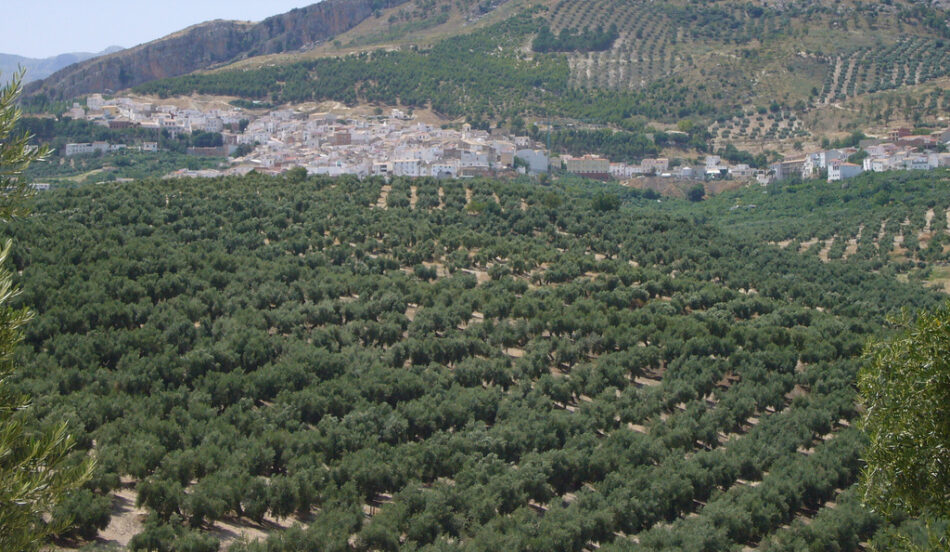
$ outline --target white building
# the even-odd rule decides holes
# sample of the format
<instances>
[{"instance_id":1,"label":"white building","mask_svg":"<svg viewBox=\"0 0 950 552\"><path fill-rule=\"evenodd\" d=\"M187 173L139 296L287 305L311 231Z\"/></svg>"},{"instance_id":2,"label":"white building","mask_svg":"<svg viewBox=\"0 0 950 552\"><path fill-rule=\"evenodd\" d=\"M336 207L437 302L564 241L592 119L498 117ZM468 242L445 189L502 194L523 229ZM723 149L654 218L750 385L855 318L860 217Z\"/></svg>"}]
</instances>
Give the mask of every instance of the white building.
<instances>
[{"instance_id":1,"label":"white building","mask_svg":"<svg viewBox=\"0 0 950 552\"><path fill-rule=\"evenodd\" d=\"M632 178L635 173L634 171L634 167L625 163L610 163L609 170L612 177L621 180Z\"/></svg>"},{"instance_id":2,"label":"white building","mask_svg":"<svg viewBox=\"0 0 950 552\"><path fill-rule=\"evenodd\" d=\"M387 176L393 174L393 163L389 162L374 162L372 169L372 174L376 176Z\"/></svg>"},{"instance_id":3,"label":"white building","mask_svg":"<svg viewBox=\"0 0 950 552\"><path fill-rule=\"evenodd\" d=\"M95 111L101 110L105 104L105 102L101 94L92 94L86 98L86 105L88 109Z\"/></svg>"},{"instance_id":4,"label":"white building","mask_svg":"<svg viewBox=\"0 0 950 552\"><path fill-rule=\"evenodd\" d=\"M843 180L857 176L863 172L863 168L859 165L851 163L838 161L832 161L828 166L828 173L827 182L833 182Z\"/></svg>"},{"instance_id":5,"label":"white building","mask_svg":"<svg viewBox=\"0 0 950 552\"><path fill-rule=\"evenodd\" d=\"M650 158L641 160L641 166L646 174L654 173L658 174L668 170L669 166L669 161L665 158L659 158L655 159Z\"/></svg>"},{"instance_id":6,"label":"white building","mask_svg":"<svg viewBox=\"0 0 950 552\"><path fill-rule=\"evenodd\" d=\"M440 178L455 178L458 176L459 168L459 162L456 160L445 160L432 163L429 167L430 176Z\"/></svg>"},{"instance_id":7,"label":"white building","mask_svg":"<svg viewBox=\"0 0 950 552\"><path fill-rule=\"evenodd\" d=\"M468 150L462 150L460 153L460 166L463 168L469 168L473 167L482 168L489 168L489 154Z\"/></svg>"},{"instance_id":8,"label":"white building","mask_svg":"<svg viewBox=\"0 0 950 552\"><path fill-rule=\"evenodd\" d=\"M548 171L549 161L547 154L544 150L526 149L521 149L516 152L515 156L525 162L528 166L528 171L531 173L544 173Z\"/></svg>"},{"instance_id":9,"label":"white building","mask_svg":"<svg viewBox=\"0 0 950 552\"><path fill-rule=\"evenodd\" d=\"M750 178L754 176L755 172L756 171L746 164L736 164L738 165L731 166L728 170L729 175L733 178Z\"/></svg>"},{"instance_id":10,"label":"white building","mask_svg":"<svg viewBox=\"0 0 950 552\"><path fill-rule=\"evenodd\" d=\"M398 159L393 162L393 173L397 176L416 177L428 175L428 172L424 170L424 166L421 159L416 158L414 159Z\"/></svg>"},{"instance_id":11,"label":"white building","mask_svg":"<svg viewBox=\"0 0 950 552\"><path fill-rule=\"evenodd\" d=\"M88 154L93 153L92 143L67 143L65 146L65 150L64 152L65 156L70 156Z\"/></svg>"},{"instance_id":12,"label":"white building","mask_svg":"<svg viewBox=\"0 0 950 552\"><path fill-rule=\"evenodd\" d=\"M890 159L886 157L868 157L863 160L862 165L863 170L867 172L884 172L892 169L892 165Z\"/></svg>"}]
</instances>

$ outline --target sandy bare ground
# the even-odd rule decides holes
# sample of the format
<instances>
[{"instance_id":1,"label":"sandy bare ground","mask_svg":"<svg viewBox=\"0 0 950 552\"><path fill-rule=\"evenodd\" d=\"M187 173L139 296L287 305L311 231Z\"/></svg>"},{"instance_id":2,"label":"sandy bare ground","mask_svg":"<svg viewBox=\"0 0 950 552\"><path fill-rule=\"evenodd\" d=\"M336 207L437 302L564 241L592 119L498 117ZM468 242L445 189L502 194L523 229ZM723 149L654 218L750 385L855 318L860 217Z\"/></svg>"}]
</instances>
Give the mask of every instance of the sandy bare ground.
<instances>
[{"instance_id":1,"label":"sandy bare ground","mask_svg":"<svg viewBox=\"0 0 950 552\"><path fill-rule=\"evenodd\" d=\"M859 240L861 239L864 228L863 224L859 226L857 234L855 237L849 239L847 245L843 254L843 259L847 260L846 259L853 255L857 252Z\"/></svg>"},{"instance_id":2,"label":"sandy bare ground","mask_svg":"<svg viewBox=\"0 0 950 552\"><path fill-rule=\"evenodd\" d=\"M466 188L465 190L466 202L466 206L467 206L471 203L473 195L471 188Z\"/></svg>"},{"instance_id":3,"label":"sandy bare ground","mask_svg":"<svg viewBox=\"0 0 950 552\"><path fill-rule=\"evenodd\" d=\"M662 383L659 379L648 378L643 376L639 376L634 379L635 384L639 386L656 386Z\"/></svg>"},{"instance_id":4,"label":"sandy bare ground","mask_svg":"<svg viewBox=\"0 0 950 552\"><path fill-rule=\"evenodd\" d=\"M819 252L819 257L822 262L829 262L829 255L830 251L834 244L836 240L837 236L833 236L833 237L826 241L825 242L823 248Z\"/></svg>"},{"instance_id":5,"label":"sandy bare ground","mask_svg":"<svg viewBox=\"0 0 950 552\"><path fill-rule=\"evenodd\" d=\"M782 249L786 248L791 244L793 240L789 239L788 239L777 242L772 243L776 245Z\"/></svg>"},{"instance_id":6,"label":"sandy bare ground","mask_svg":"<svg viewBox=\"0 0 950 552\"><path fill-rule=\"evenodd\" d=\"M273 532L282 530L297 524L307 526L301 520L291 517L279 520L270 516L265 516L263 522L259 524L243 518L237 519L232 518L215 522L208 533L220 541L223 549L238 541L248 542L266 539Z\"/></svg>"},{"instance_id":7,"label":"sandy bare ground","mask_svg":"<svg viewBox=\"0 0 950 552\"><path fill-rule=\"evenodd\" d=\"M99 533L99 541L107 544L127 547L132 538L143 530L143 523L148 513L146 509L135 507L137 494L133 483L128 482L113 493L113 510L109 525Z\"/></svg>"},{"instance_id":8,"label":"sandy bare ground","mask_svg":"<svg viewBox=\"0 0 950 552\"><path fill-rule=\"evenodd\" d=\"M496 204L501 205L501 201L497 193L493 192L492 195L493 198Z\"/></svg>"},{"instance_id":9,"label":"sandy bare ground","mask_svg":"<svg viewBox=\"0 0 950 552\"><path fill-rule=\"evenodd\" d=\"M388 204L387 202L388 196L391 191L391 186L387 184L381 187L380 196L376 204L376 208L388 209Z\"/></svg>"},{"instance_id":10,"label":"sandy bare ground","mask_svg":"<svg viewBox=\"0 0 950 552\"><path fill-rule=\"evenodd\" d=\"M471 274L475 275L477 282L479 285L490 281L492 279L489 275L487 270L481 269L464 269L461 271Z\"/></svg>"},{"instance_id":11,"label":"sandy bare ground","mask_svg":"<svg viewBox=\"0 0 950 552\"><path fill-rule=\"evenodd\" d=\"M877 248L880 248L880 244L883 239L885 235L886 230L887 218L881 224L878 234L874 242Z\"/></svg>"},{"instance_id":12,"label":"sandy bare ground","mask_svg":"<svg viewBox=\"0 0 950 552\"><path fill-rule=\"evenodd\" d=\"M799 249L799 253L803 253L809 249L809 248L818 243L818 238L812 238L808 240L801 243Z\"/></svg>"},{"instance_id":13,"label":"sandy bare ground","mask_svg":"<svg viewBox=\"0 0 950 552\"><path fill-rule=\"evenodd\" d=\"M523 349L514 347L506 347L503 352L506 355L513 358L522 358L525 353Z\"/></svg>"},{"instance_id":14,"label":"sandy bare ground","mask_svg":"<svg viewBox=\"0 0 950 552\"><path fill-rule=\"evenodd\" d=\"M410 186L410 209L415 210L418 200L418 186Z\"/></svg>"},{"instance_id":15,"label":"sandy bare ground","mask_svg":"<svg viewBox=\"0 0 950 552\"><path fill-rule=\"evenodd\" d=\"M444 188L440 186L438 189L438 192L439 204L437 208L440 210L444 209L445 203L445 195Z\"/></svg>"},{"instance_id":16,"label":"sandy bare ground","mask_svg":"<svg viewBox=\"0 0 950 552\"><path fill-rule=\"evenodd\" d=\"M917 240L921 248L926 248L929 242L932 238L932 222L935 216L934 208L930 208L925 214L925 226L917 233Z\"/></svg>"},{"instance_id":17,"label":"sandy bare ground","mask_svg":"<svg viewBox=\"0 0 950 552\"><path fill-rule=\"evenodd\" d=\"M180 96L165 98L160 98L156 96L123 94L136 102L145 102L152 103L156 105L174 105L181 109L188 109L206 111L214 109L225 110L232 110L236 108L228 102L239 98L232 96L210 96L202 95Z\"/></svg>"},{"instance_id":18,"label":"sandy bare ground","mask_svg":"<svg viewBox=\"0 0 950 552\"><path fill-rule=\"evenodd\" d=\"M434 268L436 271L437 278L444 278L449 276L450 274L448 270L443 263L437 262L431 262L423 261L422 264L427 268Z\"/></svg>"},{"instance_id":19,"label":"sandy bare ground","mask_svg":"<svg viewBox=\"0 0 950 552\"><path fill-rule=\"evenodd\" d=\"M528 207L528 206L524 198L522 198L520 202L520 210L524 212L525 211L527 211Z\"/></svg>"},{"instance_id":20,"label":"sandy bare ground","mask_svg":"<svg viewBox=\"0 0 950 552\"><path fill-rule=\"evenodd\" d=\"M904 237L903 233L899 233L894 236L893 241L893 247L895 251L901 249L904 243Z\"/></svg>"}]
</instances>

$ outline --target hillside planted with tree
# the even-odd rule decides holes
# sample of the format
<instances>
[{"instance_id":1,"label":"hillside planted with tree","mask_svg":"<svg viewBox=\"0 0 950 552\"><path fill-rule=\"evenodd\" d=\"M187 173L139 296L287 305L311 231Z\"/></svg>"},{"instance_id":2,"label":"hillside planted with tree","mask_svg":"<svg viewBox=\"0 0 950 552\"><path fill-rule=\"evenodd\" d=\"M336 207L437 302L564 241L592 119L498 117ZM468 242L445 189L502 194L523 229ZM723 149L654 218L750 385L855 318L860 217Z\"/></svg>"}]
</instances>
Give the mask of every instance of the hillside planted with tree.
<instances>
[{"instance_id":1,"label":"hillside planted with tree","mask_svg":"<svg viewBox=\"0 0 950 552\"><path fill-rule=\"evenodd\" d=\"M808 0L790 2L562 0L512 2L501 17L446 24L445 13L419 19L409 13L426 12L426 2L414 2L390 16L390 30L346 34L348 47L317 48L318 53L242 61L235 67L146 83L135 90L162 95L199 93L232 95L272 103L334 100L349 104L368 103L428 107L449 118L466 117L472 124L507 121L517 117L569 117L594 123L624 125L638 118L672 123L687 117L715 126L722 138L740 137L753 143L763 137L773 141L806 139L823 125L821 112L842 123L887 124L898 116L935 124L947 109L943 95L926 96L949 76L947 58L950 51L946 10L912 1L846 3ZM748 107L773 105L782 118L750 124ZM432 36L425 33L430 23L443 29ZM846 102L854 113L839 109Z\"/></svg>"},{"instance_id":2,"label":"hillside planted with tree","mask_svg":"<svg viewBox=\"0 0 950 552\"><path fill-rule=\"evenodd\" d=\"M222 522L274 528L279 519L299 523L261 543L231 543L231 550L579 550L597 545L606 550L717 550L748 545L780 550L801 542L843 547L872 538L885 523L853 500L865 439L855 428L855 381L865 340L882 334L884 316L901 308L934 308L941 295L854 261L833 263L769 243L755 232L718 224L711 216L661 212L636 191L592 183L567 188L515 182L307 178L296 173L284 178L256 176L188 182L148 181L50 191L35 199L35 216L2 229L19 244L11 254L24 292L15 301L37 311L18 356L28 368L11 383L36 398L30 414L39 420L67 420L82 449L97 453L96 474L69 508L91 512L93 501L132 489L149 516L129 545L134 549L215 550ZM78 518L77 535L95 534L93 521Z\"/></svg>"}]
</instances>

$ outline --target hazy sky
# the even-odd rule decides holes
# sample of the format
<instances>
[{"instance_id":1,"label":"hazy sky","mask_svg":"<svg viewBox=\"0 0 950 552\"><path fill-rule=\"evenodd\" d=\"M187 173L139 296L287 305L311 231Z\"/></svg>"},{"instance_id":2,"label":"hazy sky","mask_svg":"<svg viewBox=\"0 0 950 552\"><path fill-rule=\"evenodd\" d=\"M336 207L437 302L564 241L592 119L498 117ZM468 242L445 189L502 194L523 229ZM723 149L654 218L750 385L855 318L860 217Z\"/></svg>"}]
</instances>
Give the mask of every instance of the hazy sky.
<instances>
[{"instance_id":1,"label":"hazy sky","mask_svg":"<svg viewBox=\"0 0 950 552\"><path fill-rule=\"evenodd\" d=\"M112 45L130 47L156 39L194 24L214 19L229 19L259 21L267 17L312 4L319 0L56 0L0 0L0 53L13 54L35 58L42 58L70 52L98 52Z\"/></svg>"}]
</instances>

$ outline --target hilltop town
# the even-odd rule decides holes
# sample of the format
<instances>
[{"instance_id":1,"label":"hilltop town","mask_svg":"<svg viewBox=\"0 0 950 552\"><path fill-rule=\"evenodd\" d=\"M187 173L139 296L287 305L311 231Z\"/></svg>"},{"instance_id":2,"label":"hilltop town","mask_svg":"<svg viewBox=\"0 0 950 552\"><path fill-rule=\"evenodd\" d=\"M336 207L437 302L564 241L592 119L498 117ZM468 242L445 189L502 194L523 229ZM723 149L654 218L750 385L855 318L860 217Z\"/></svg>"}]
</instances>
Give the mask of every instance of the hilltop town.
<instances>
[{"instance_id":1,"label":"hilltop town","mask_svg":"<svg viewBox=\"0 0 950 552\"><path fill-rule=\"evenodd\" d=\"M158 130L170 136L200 132L221 135L212 145L188 148L192 155L232 157L230 165L216 169L179 169L166 177L209 177L247 173L252 170L267 174L279 174L295 167L304 167L310 175L336 175L459 178L511 174L537 174L547 172L553 160L553 168L587 178L632 182L646 176L698 181L742 180L764 184L793 177L804 179L823 178L830 182L848 179L867 171L928 170L950 166L950 155L946 151L950 136L950 129L919 135L906 128L894 129L887 138L865 138L852 146L824 149L757 168L744 163L731 163L719 155L706 155L693 164L664 157L645 158L636 164L616 162L594 153L581 156L562 155L551 160L544 145L529 137L474 129L469 124L437 126L417 120L412 113L397 109L366 116L328 112L309 112L287 107L264 112L237 107L200 109L140 101L122 97L108 100L97 94L87 97L85 107L76 102L64 116L89 121L114 129L136 127ZM157 143L148 141L132 146L102 142L66 144L65 156L113 152L130 146L144 152L158 152Z\"/></svg>"}]
</instances>

